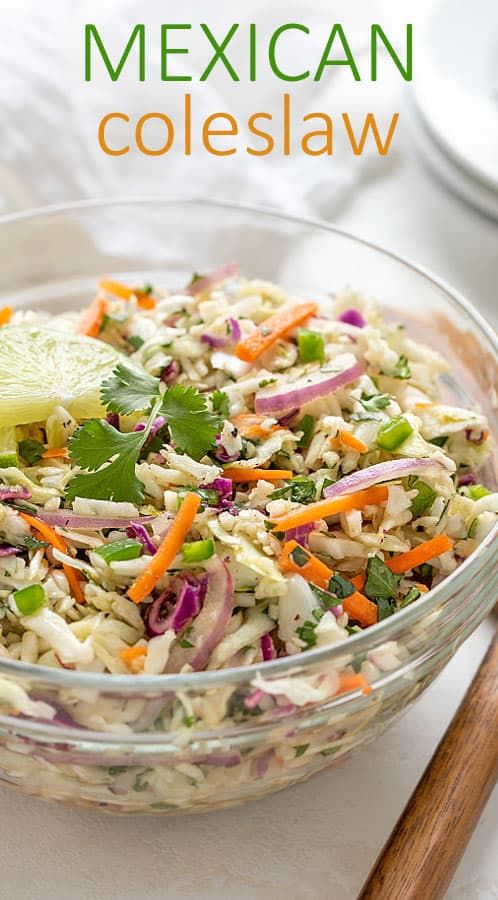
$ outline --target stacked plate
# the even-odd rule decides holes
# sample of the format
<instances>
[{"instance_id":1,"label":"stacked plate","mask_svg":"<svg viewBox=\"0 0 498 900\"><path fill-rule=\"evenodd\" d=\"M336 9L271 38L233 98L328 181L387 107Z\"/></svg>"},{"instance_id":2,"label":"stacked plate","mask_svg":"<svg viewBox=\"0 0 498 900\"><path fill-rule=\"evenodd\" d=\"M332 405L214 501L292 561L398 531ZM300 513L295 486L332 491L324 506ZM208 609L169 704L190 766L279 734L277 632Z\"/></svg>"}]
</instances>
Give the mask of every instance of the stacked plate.
<instances>
[{"instance_id":1,"label":"stacked plate","mask_svg":"<svg viewBox=\"0 0 498 900\"><path fill-rule=\"evenodd\" d=\"M429 23L425 36L416 49L413 89L413 138L421 153L438 178L466 201L492 217L498 219L498 0L441 0Z\"/></svg>"}]
</instances>

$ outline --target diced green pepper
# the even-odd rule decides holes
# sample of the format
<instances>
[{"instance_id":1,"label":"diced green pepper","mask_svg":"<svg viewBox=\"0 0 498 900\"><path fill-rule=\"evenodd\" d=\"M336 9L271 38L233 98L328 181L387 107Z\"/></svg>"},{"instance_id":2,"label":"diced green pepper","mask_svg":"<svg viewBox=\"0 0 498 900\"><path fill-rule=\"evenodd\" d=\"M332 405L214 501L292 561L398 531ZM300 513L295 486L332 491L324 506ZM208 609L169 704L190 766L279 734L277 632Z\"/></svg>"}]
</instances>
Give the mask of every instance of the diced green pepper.
<instances>
[{"instance_id":1,"label":"diced green pepper","mask_svg":"<svg viewBox=\"0 0 498 900\"><path fill-rule=\"evenodd\" d=\"M377 436L377 444L380 448L390 452L394 451L400 447L413 433L413 429L408 420L401 416L397 416L392 419L380 427Z\"/></svg>"},{"instance_id":2,"label":"diced green pepper","mask_svg":"<svg viewBox=\"0 0 498 900\"><path fill-rule=\"evenodd\" d=\"M197 563L208 559L214 555L215 550L214 541L211 539L207 539L184 544L182 551L183 560L188 563Z\"/></svg>"},{"instance_id":3,"label":"diced green pepper","mask_svg":"<svg viewBox=\"0 0 498 900\"><path fill-rule=\"evenodd\" d=\"M324 340L322 336L316 332L308 330L301 330L298 335L298 345L300 357L303 363L315 362L316 361L323 365L325 358Z\"/></svg>"},{"instance_id":4,"label":"diced green pepper","mask_svg":"<svg viewBox=\"0 0 498 900\"><path fill-rule=\"evenodd\" d=\"M46 601L46 597L44 589L41 584L34 584L13 592L13 597L19 612L23 615L28 616L33 614L45 605Z\"/></svg>"},{"instance_id":5,"label":"diced green pepper","mask_svg":"<svg viewBox=\"0 0 498 900\"><path fill-rule=\"evenodd\" d=\"M476 485L469 487L468 496L473 500L477 500L489 495L490 491L482 485Z\"/></svg>"},{"instance_id":6,"label":"diced green pepper","mask_svg":"<svg viewBox=\"0 0 498 900\"><path fill-rule=\"evenodd\" d=\"M107 564L117 561L126 561L138 558L141 554L143 549L142 545L139 541L132 539L124 539L104 545L94 551L102 557Z\"/></svg>"},{"instance_id":7,"label":"diced green pepper","mask_svg":"<svg viewBox=\"0 0 498 900\"><path fill-rule=\"evenodd\" d=\"M309 446L315 427L315 419L310 415L306 414L299 423L297 427L297 430L302 432L302 436L298 444L298 449L305 449Z\"/></svg>"}]
</instances>

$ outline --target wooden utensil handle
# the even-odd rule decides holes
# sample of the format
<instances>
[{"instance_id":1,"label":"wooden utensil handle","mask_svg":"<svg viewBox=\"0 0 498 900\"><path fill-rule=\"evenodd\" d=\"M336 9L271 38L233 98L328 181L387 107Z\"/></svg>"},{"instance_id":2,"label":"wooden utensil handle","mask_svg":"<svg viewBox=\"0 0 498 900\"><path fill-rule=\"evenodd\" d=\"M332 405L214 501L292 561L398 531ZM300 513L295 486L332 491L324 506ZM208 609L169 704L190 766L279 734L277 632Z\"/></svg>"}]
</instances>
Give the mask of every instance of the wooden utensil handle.
<instances>
[{"instance_id":1,"label":"wooden utensil handle","mask_svg":"<svg viewBox=\"0 0 498 900\"><path fill-rule=\"evenodd\" d=\"M496 633L490 647L462 702L371 872L358 900L439 900L443 897L498 777L498 641Z\"/></svg>"}]
</instances>

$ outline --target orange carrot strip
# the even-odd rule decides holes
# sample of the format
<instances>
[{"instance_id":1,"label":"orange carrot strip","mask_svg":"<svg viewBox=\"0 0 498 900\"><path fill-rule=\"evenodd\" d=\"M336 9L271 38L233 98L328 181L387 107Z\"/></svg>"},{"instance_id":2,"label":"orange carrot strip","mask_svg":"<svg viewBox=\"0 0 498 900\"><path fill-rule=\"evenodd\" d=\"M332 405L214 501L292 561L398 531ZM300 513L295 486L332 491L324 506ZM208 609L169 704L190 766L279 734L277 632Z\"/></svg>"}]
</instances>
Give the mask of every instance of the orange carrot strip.
<instances>
[{"instance_id":1,"label":"orange carrot strip","mask_svg":"<svg viewBox=\"0 0 498 900\"><path fill-rule=\"evenodd\" d=\"M333 576L333 571L315 556L305 549L294 540L285 542L283 546L279 561L282 571L298 573L308 581L323 589L328 590L328 585L330 580ZM292 554L297 549L300 557L303 553L308 559L301 565L293 558Z\"/></svg>"},{"instance_id":2,"label":"orange carrot strip","mask_svg":"<svg viewBox=\"0 0 498 900\"><path fill-rule=\"evenodd\" d=\"M28 514L21 512L19 514L29 526L37 531L45 541L51 544L54 548L67 555L68 551L67 545L63 538L48 524L37 518ZM62 566L70 587L72 594L78 603L85 603L85 599L81 585L82 577L80 571L63 563Z\"/></svg>"},{"instance_id":3,"label":"orange carrot strip","mask_svg":"<svg viewBox=\"0 0 498 900\"><path fill-rule=\"evenodd\" d=\"M266 421L267 417L254 414L242 414L232 418L232 422L243 437L250 439L255 438L263 439L268 437L276 431L281 430L281 426L277 424L272 425L268 428L262 427L262 423Z\"/></svg>"},{"instance_id":4,"label":"orange carrot strip","mask_svg":"<svg viewBox=\"0 0 498 900\"><path fill-rule=\"evenodd\" d=\"M341 443L349 448L354 450L360 454L368 452L369 448L367 444L362 441L350 432L346 430L340 430L338 433L339 442Z\"/></svg>"},{"instance_id":5,"label":"orange carrot strip","mask_svg":"<svg viewBox=\"0 0 498 900\"><path fill-rule=\"evenodd\" d=\"M128 591L128 596L136 603L140 603L151 593L157 582L168 569L179 552L194 521L201 502L200 496L192 492L188 492L185 496L174 520L155 555L151 557L150 561L142 573L133 583Z\"/></svg>"},{"instance_id":6,"label":"orange carrot strip","mask_svg":"<svg viewBox=\"0 0 498 900\"><path fill-rule=\"evenodd\" d=\"M6 306L0 309L0 326L3 326L9 323L13 315L13 311L11 307Z\"/></svg>"},{"instance_id":7,"label":"orange carrot strip","mask_svg":"<svg viewBox=\"0 0 498 900\"><path fill-rule=\"evenodd\" d=\"M378 486L335 498L327 499L310 504L304 508L297 510L286 515L272 520L273 531L285 531L295 527L322 519L339 513L361 508L367 505L376 505L386 500L388 496L387 486Z\"/></svg>"},{"instance_id":8,"label":"orange carrot strip","mask_svg":"<svg viewBox=\"0 0 498 900\"><path fill-rule=\"evenodd\" d=\"M339 674L339 688L337 693L340 694L359 689L361 689L363 694L367 695L372 693L372 688L363 674Z\"/></svg>"},{"instance_id":9,"label":"orange carrot strip","mask_svg":"<svg viewBox=\"0 0 498 900\"><path fill-rule=\"evenodd\" d=\"M344 610L350 619L353 619L358 622L363 626L369 626L375 624L378 620L378 606L362 594L357 591L341 601Z\"/></svg>"},{"instance_id":10,"label":"orange carrot strip","mask_svg":"<svg viewBox=\"0 0 498 900\"><path fill-rule=\"evenodd\" d=\"M97 337L100 331L103 322L107 307L107 303L105 299L97 295L84 313L80 322L76 330L79 333L91 337Z\"/></svg>"},{"instance_id":11,"label":"orange carrot strip","mask_svg":"<svg viewBox=\"0 0 498 900\"><path fill-rule=\"evenodd\" d=\"M133 647L128 647L121 650L119 654L122 660L127 664L131 663L134 660L147 654L147 648L144 646L135 646Z\"/></svg>"},{"instance_id":12,"label":"orange carrot strip","mask_svg":"<svg viewBox=\"0 0 498 900\"><path fill-rule=\"evenodd\" d=\"M398 574L402 574L425 563L434 558L446 552L452 548L454 542L445 534L441 534L390 560L386 564L393 573Z\"/></svg>"},{"instance_id":13,"label":"orange carrot strip","mask_svg":"<svg viewBox=\"0 0 498 900\"><path fill-rule=\"evenodd\" d=\"M350 579L351 583L356 587L358 591L362 591L364 587L366 580L366 575L364 572L360 572L359 574Z\"/></svg>"},{"instance_id":14,"label":"orange carrot strip","mask_svg":"<svg viewBox=\"0 0 498 900\"><path fill-rule=\"evenodd\" d=\"M286 480L293 478L293 472L289 470L266 469L237 467L231 468L224 468L223 475L235 482L250 482L262 479L267 481Z\"/></svg>"},{"instance_id":15,"label":"orange carrot strip","mask_svg":"<svg viewBox=\"0 0 498 900\"><path fill-rule=\"evenodd\" d=\"M42 453L42 459L60 458L64 458L68 456L68 448L49 448Z\"/></svg>"},{"instance_id":16,"label":"orange carrot strip","mask_svg":"<svg viewBox=\"0 0 498 900\"><path fill-rule=\"evenodd\" d=\"M430 590L429 589L426 585L418 582L414 582L414 586L422 593L426 593Z\"/></svg>"},{"instance_id":17,"label":"orange carrot strip","mask_svg":"<svg viewBox=\"0 0 498 900\"><path fill-rule=\"evenodd\" d=\"M314 303L303 303L283 310L268 318L246 339L238 343L235 349L235 353L238 358L247 362L253 362L275 342L316 313L318 306Z\"/></svg>"},{"instance_id":18,"label":"orange carrot strip","mask_svg":"<svg viewBox=\"0 0 498 900\"><path fill-rule=\"evenodd\" d=\"M100 289L124 300L129 300L132 296L136 297L138 306L143 309L150 310L156 308L157 301L148 294L144 292L127 286L115 281L106 279L102 279L99 284Z\"/></svg>"},{"instance_id":19,"label":"orange carrot strip","mask_svg":"<svg viewBox=\"0 0 498 900\"><path fill-rule=\"evenodd\" d=\"M335 573L319 559L301 546L294 539L285 543L279 561L282 571L298 573L308 581L324 590L328 590L329 581ZM377 606L357 591L340 602L349 616L363 625L370 625L377 622L378 614ZM297 562L293 555L296 548L300 551L299 555L304 554L308 559L300 565L301 559Z\"/></svg>"}]
</instances>

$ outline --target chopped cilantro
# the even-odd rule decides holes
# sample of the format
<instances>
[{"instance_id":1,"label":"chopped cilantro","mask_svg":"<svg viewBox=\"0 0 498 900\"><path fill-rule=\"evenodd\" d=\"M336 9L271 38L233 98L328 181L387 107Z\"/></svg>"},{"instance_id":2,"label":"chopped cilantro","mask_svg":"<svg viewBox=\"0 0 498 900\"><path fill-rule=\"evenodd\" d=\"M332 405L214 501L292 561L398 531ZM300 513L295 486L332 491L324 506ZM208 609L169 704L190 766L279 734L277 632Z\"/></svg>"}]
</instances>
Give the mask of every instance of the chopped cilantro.
<instances>
[{"instance_id":1,"label":"chopped cilantro","mask_svg":"<svg viewBox=\"0 0 498 900\"><path fill-rule=\"evenodd\" d=\"M378 608L378 621L381 621L386 618L394 614L395 608L393 602L389 599L380 597L375 601Z\"/></svg>"},{"instance_id":2,"label":"chopped cilantro","mask_svg":"<svg viewBox=\"0 0 498 900\"><path fill-rule=\"evenodd\" d=\"M316 644L317 640L315 633L318 623L307 620L299 627L295 630L298 636L305 644L307 648L310 648Z\"/></svg>"},{"instance_id":3,"label":"chopped cilantro","mask_svg":"<svg viewBox=\"0 0 498 900\"><path fill-rule=\"evenodd\" d=\"M270 500L283 499L288 499L298 503L305 504L313 502L316 496L316 485L314 481L303 476L296 476L285 486L273 492L270 496Z\"/></svg>"},{"instance_id":4,"label":"chopped cilantro","mask_svg":"<svg viewBox=\"0 0 498 900\"><path fill-rule=\"evenodd\" d=\"M397 378L402 380L406 380L410 378L412 374L408 359L405 355L400 355L398 360L392 371L392 377Z\"/></svg>"},{"instance_id":5,"label":"chopped cilantro","mask_svg":"<svg viewBox=\"0 0 498 900\"><path fill-rule=\"evenodd\" d=\"M432 506L438 494L428 485L424 481L415 478L415 479L412 483L408 482L409 490L417 490L417 496L412 500L411 507L412 517L415 519L423 515Z\"/></svg>"},{"instance_id":6,"label":"chopped cilantro","mask_svg":"<svg viewBox=\"0 0 498 900\"><path fill-rule=\"evenodd\" d=\"M294 563L299 567L304 567L308 563L309 559L309 555L304 549L297 545L292 551L290 555Z\"/></svg>"},{"instance_id":7,"label":"chopped cilantro","mask_svg":"<svg viewBox=\"0 0 498 900\"><path fill-rule=\"evenodd\" d=\"M443 447L446 443L448 440L448 436L444 435L445 436L439 436L429 440L429 443L439 447Z\"/></svg>"},{"instance_id":8,"label":"chopped cilantro","mask_svg":"<svg viewBox=\"0 0 498 900\"><path fill-rule=\"evenodd\" d=\"M375 421L379 422L382 421L379 416L378 416L373 413L365 411L360 411L350 415L350 421L355 422Z\"/></svg>"},{"instance_id":9,"label":"chopped cilantro","mask_svg":"<svg viewBox=\"0 0 498 900\"><path fill-rule=\"evenodd\" d=\"M310 745L311 744L307 743L306 744L294 746L295 753L295 757L297 758L301 756L306 752Z\"/></svg>"},{"instance_id":10,"label":"chopped cilantro","mask_svg":"<svg viewBox=\"0 0 498 900\"><path fill-rule=\"evenodd\" d=\"M195 722L195 716L185 716L183 720L183 724L187 727L189 728L193 726Z\"/></svg>"},{"instance_id":11,"label":"chopped cilantro","mask_svg":"<svg viewBox=\"0 0 498 900\"><path fill-rule=\"evenodd\" d=\"M136 335L132 335L127 338L128 343L135 351L139 350L144 343L144 340L140 336Z\"/></svg>"},{"instance_id":12,"label":"chopped cilantro","mask_svg":"<svg viewBox=\"0 0 498 900\"><path fill-rule=\"evenodd\" d=\"M412 587L401 600L399 606L403 608L409 605L416 600L421 596L421 592L417 587Z\"/></svg>"},{"instance_id":13,"label":"chopped cilantro","mask_svg":"<svg viewBox=\"0 0 498 900\"><path fill-rule=\"evenodd\" d=\"M393 398L388 394L366 395L364 392L361 397L360 402L364 408L364 409L368 411L385 409L391 402Z\"/></svg>"},{"instance_id":14,"label":"chopped cilantro","mask_svg":"<svg viewBox=\"0 0 498 900\"><path fill-rule=\"evenodd\" d=\"M226 420L229 416L229 399L227 394L221 390L215 390L211 396L211 400L213 411L219 415L222 418Z\"/></svg>"},{"instance_id":15,"label":"chopped cilantro","mask_svg":"<svg viewBox=\"0 0 498 900\"><path fill-rule=\"evenodd\" d=\"M50 545L46 542L42 541L36 539L30 535L25 537L23 543L24 547L28 549L38 550L39 549L46 548Z\"/></svg>"},{"instance_id":16,"label":"chopped cilantro","mask_svg":"<svg viewBox=\"0 0 498 900\"><path fill-rule=\"evenodd\" d=\"M364 592L369 599L376 602L379 607L379 601L386 602L391 602L396 599L399 581L399 576L395 575L379 557L374 556L369 558L366 569L366 579ZM380 617L380 606L379 608L379 619Z\"/></svg>"},{"instance_id":17,"label":"chopped cilantro","mask_svg":"<svg viewBox=\"0 0 498 900\"><path fill-rule=\"evenodd\" d=\"M115 776L121 774L123 774L127 772L127 767L125 766L112 766L107 769L109 776Z\"/></svg>"},{"instance_id":18,"label":"chopped cilantro","mask_svg":"<svg viewBox=\"0 0 498 900\"><path fill-rule=\"evenodd\" d=\"M340 600L344 599L352 595L356 590L353 584L349 580L338 574L336 574L329 579L328 590Z\"/></svg>"},{"instance_id":19,"label":"chopped cilantro","mask_svg":"<svg viewBox=\"0 0 498 900\"><path fill-rule=\"evenodd\" d=\"M24 460L30 465L35 465L41 458L45 448L43 444L33 439L28 438L19 442L19 451Z\"/></svg>"},{"instance_id":20,"label":"chopped cilantro","mask_svg":"<svg viewBox=\"0 0 498 900\"><path fill-rule=\"evenodd\" d=\"M336 596L333 595L325 591L313 584L310 584L310 587L317 600L319 601L320 605L323 610L327 610L331 608L331 606L337 605ZM317 611L318 610L314 610L314 616Z\"/></svg>"},{"instance_id":21,"label":"chopped cilantro","mask_svg":"<svg viewBox=\"0 0 498 900\"><path fill-rule=\"evenodd\" d=\"M149 409L159 396L160 381L144 372L120 363L114 369L112 375L103 382L101 392L102 401L111 412L119 413L125 415Z\"/></svg>"},{"instance_id":22,"label":"chopped cilantro","mask_svg":"<svg viewBox=\"0 0 498 900\"><path fill-rule=\"evenodd\" d=\"M297 430L302 432L302 436L297 445L298 449L307 449L311 441L315 426L315 420L311 415L305 414L297 426Z\"/></svg>"},{"instance_id":23,"label":"chopped cilantro","mask_svg":"<svg viewBox=\"0 0 498 900\"><path fill-rule=\"evenodd\" d=\"M263 388L269 385L277 382L277 378L268 378L260 381L258 385L259 388Z\"/></svg>"}]
</instances>

